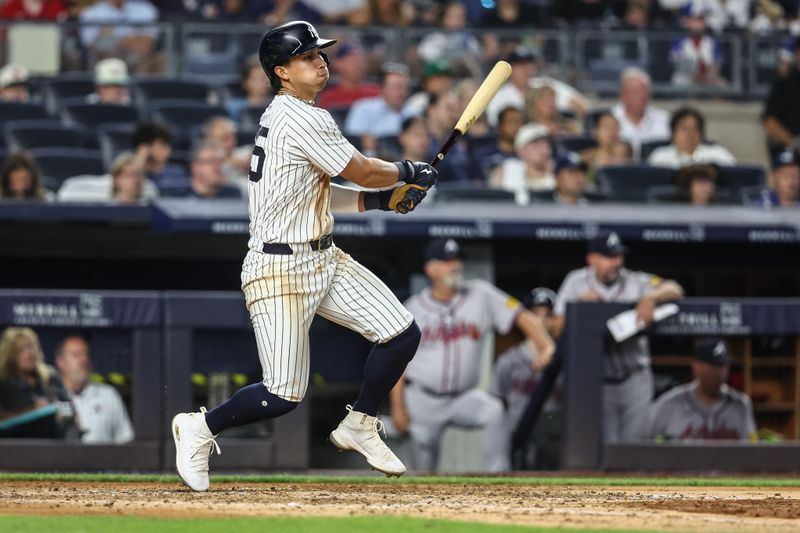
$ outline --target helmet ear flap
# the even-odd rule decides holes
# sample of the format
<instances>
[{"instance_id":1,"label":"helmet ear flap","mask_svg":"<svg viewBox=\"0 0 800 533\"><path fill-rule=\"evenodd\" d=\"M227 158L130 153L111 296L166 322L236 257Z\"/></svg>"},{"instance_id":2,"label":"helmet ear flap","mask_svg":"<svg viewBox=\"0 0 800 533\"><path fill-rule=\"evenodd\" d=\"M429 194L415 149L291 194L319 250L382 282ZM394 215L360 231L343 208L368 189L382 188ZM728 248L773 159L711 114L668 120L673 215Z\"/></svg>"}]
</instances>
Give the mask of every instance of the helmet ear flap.
<instances>
[{"instance_id":1,"label":"helmet ear flap","mask_svg":"<svg viewBox=\"0 0 800 533\"><path fill-rule=\"evenodd\" d=\"M321 57L322 57L326 64L326 65L330 66L330 61L327 54L324 51L320 50L319 53Z\"/></svg>"}]
</instances>

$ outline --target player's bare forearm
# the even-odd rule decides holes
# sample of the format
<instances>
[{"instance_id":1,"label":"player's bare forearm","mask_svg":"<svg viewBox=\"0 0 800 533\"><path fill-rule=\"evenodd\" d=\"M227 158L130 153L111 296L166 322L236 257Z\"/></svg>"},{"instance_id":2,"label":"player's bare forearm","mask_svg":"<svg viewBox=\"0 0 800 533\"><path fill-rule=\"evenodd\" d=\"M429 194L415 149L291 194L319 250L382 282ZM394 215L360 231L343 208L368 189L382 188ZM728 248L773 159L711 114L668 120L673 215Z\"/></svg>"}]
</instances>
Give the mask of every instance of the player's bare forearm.
<instances>
[{"instance_id":1,"label":"player's bare forearm","mask_svg":"<svg viewBox=\"0 0 800 533\"><path fill-rule=\"evenodd\" d=\"M405 380L402 375L390 393L391 417L396 430L401 434L407 433L410 425L410 418L405 405L404 396Z\"/></svg>"},{"instance_id":2,"label":"player's bare forearm","mask_svg":"<svg viewBox=\"0 0 800 533\"><path fill-rule=\"evenodd\" d=\"M766 131L769 136L785 145L790 145L794 141L794 137L789 129L784 126L779 120L771 116L767 116L764 120L763 124Z\"/></svg>"},{"instance_id":3,"label":"player's bare forearm","mask_svg":"<svg viewBox=\"0 0 800 533\"><path fill-rule=\"evenodd\" d=\"M365 188L374 189L378 189L390 187L394 185L398 182L399 172L395 164L375 158L366 157L356 150L353 155L349 163L341 173L345 178L352 182Z\"/></svg>"},{"instance_id":4,"label":"player's bare forearm","mask_svg":"<svg viewBox=\"0 0 800 533\"><path fill-rule=\"evenodd\" d=\"M658 304L680 299L684 297L684 291L680 284L672 280L665 280L655 289L646 295L647 298L651 298L654 302Z\"/></svg>"},{"instance_id":5,"label":"player's bare forearm","mask_svg":"<svg viewBox=\"0 0 800 533\"><path fill-rule=\"evenodd\" d=\"M535 346L537 353L535 364L538 368L544 368L550 362L555 351L555 344L541 319L529 311L523 310L518 315L515 323L524 334L529 341Z\"/></svg>"}]
</instances>

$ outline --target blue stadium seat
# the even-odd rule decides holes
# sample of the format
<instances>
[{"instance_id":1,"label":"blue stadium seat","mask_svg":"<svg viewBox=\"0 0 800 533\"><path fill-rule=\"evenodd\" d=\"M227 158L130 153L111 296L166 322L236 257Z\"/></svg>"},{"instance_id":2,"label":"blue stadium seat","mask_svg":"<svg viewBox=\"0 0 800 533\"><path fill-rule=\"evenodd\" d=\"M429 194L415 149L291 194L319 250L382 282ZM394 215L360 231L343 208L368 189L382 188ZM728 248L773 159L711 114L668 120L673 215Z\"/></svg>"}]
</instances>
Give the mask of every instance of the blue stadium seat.
<instances>
[{"instance_id":1,"label":"blue stadium seat","mask_svg":"<svg viewBox=\"0 0 800 533\"><path fill-rule=\"evenodd\" d=\"M11 149L16 150L53 147L70 148L81 148L86 146L86 135L82 128L59 125L21 125L6 125L4 138Z\"/></svg>"},{"instance_id":2,"label":"blue stadium seat","mask_svg":"<svg viewBox=\"0 0 800 533\"><path fill-rule=\"evenodd\" d=\"M592 131L596 124L599 117L605 113L609 112L611 110L607 108L601 108L599 109L594 109L589 111L584 118L584 131L588 133Z\"/></svg>"},{"instance_id":3,"label":"blue stadium seat","mask_svg":"<svg viewBox=\"0 0 800 533\"><path fill-rule=\"evenodd\" d=\"M569 136L567 137L556 137L554 140L554 147L557 155L563 156L572 152L579 153L587 149L597 147L597 142L592 136Z\"/></svg>"},{"instance_id":4,"label":"blue stadium seat","mask_svg":"<svg viewBox=\"0 0 800 533\"><path fill-rule=\"evenodd\" d=\"M740 190L748 188L763 188L766 184L766 173L764 168L758 165L739 164L735 166L719 166L719 185L730 190L734 196L738 197Z\"/></svg>"},{"instance_id":5,"label":"blue stadium seat","mask_svg":"<svg viewBox=\"0 0 800 533\"><path fill-rule=\"evenodd\" d=\"M44 185L50 190L57 191L67 178L82 175L103 175L106 171L102 161L101 153L96 150L73 148L36 148L29 151L39 167L43 178Z\"/></svg>"},{"instance_id":6,"label":"blue stadium seat","mask_svg":"<svg viewBox=\"0 0 800 533\"><path fill-rule=\"evenodd\" d=\"M435 191L435 202L440 203L465 202L498 203L506 203L511 204L515 203L515 193L507 190L490 188L480 185L450 184L441 183L437 185Z\"/></svg>"},{"instance_id":7,"label":"blue stadium seat","mask_svg":"<svg viewBox=\"0 0 800 533\"><path fill-rule=\"evenodd\" d=\"M203 125L211 118L218 116L229 116L223 107L213 106L200 102L185 100L164 100L155 103L149 107L151 118L169 125L174 133L186 132L194 126Z\"/></svg>"},{"instance_id":8,"label":"blue stadium seat","mask_svg":"<svg viewBox=\"0 0 800 533\"><path fill-rule=\"evenodd\" d=\"M612 201L623 201L643 202L647 200L647 191L649 187L657 186L672 185L675 171L669 168L655 167L644 165L623 165L619 166L606 166L598 169L596 179L602 193L606 195Z\"/></svg>"},{"instance_id":9,"label":"blue stadium seat","mask_svg":"<svg viewBox=\"0 0 800 533\"><path fill-rule=\"evenodd\" d=\"M664 139L660 140L654 140L641 143L640 156L641 161L646 161L655 149L665 146L667 146L671 143L671 139Z\"/></svg>"},{"instance_id":10,"label":"blue stadium seat","mask_svg":"<svg viewBox=\"0 0 800 533\"><path fill-rule=\"evenodd\" d=\"M81 104L71 104L66 106L61 113L62 119L66 125L73 126L80 126L88 129L92 129L104 124L133 123L137 122L139 117L137 110L133 107L121 105L97 103L93 104L87 103Z\"/></svg>"},{"instance_id":11,"label":"blue stadium seat","mask_svg":"<svg viewBox=\"0 0 800 533\"><path fill-rule=\"evenodd\" d=\"M142 110L149 108L154 103L165 100L188 100L206 104L209 93L209 86L203 82L174 79L142 79L134 82L131 87L134 100L137 106Z\"/></svg>"},{"instance_id":12,"label":"blue stadium seat","mask_svg":"<svg viewBox=\"0 0 800 533\"><path fill-rule=\"evenodd\" d=\"M110 124L98 127L98 140L104 166L109 168L114 158L122 152L133 150L133 136L135 129L135 124Z\"/></svg>"},{"instance_id":13,"label":"blue stadium seat","mask_svg":"<svg viewBox=\"0 0 800 533\"><path fill-rule=\"evenodd\" d=\"M65 76L61 75L57 78L51 79L45 82L42 89L43 101L49 113L55 116L63 109L66 101L70 100L83 99L85 103L86 97L94 92L95 86L91 77L87 75L77 76Z\"/></svg>"},{"instance_id":14,"label":"blue stadium seat","mask_svg":"<svg viewBox=\"0 0 800 533\"><path fill-rule=\"evenodd\" d=\"M244 109L240 112L239 121L243 128L256 129L259 127L260 119L264 112L265 107L261 106L252 106Z\"/></svg>"},{"instance_id":15,"label":"blue stadium seat","mask_svg":"<svg viewBox=\"0 0 800 533\"><path fill-rule=\"evenodd\" d=\"M4 124L9 121L16 120L32 120L45 119L49 118L45 108L37 104L31 103L7 102L0 102L0 124Z\"/></svg>"}]
</instances>

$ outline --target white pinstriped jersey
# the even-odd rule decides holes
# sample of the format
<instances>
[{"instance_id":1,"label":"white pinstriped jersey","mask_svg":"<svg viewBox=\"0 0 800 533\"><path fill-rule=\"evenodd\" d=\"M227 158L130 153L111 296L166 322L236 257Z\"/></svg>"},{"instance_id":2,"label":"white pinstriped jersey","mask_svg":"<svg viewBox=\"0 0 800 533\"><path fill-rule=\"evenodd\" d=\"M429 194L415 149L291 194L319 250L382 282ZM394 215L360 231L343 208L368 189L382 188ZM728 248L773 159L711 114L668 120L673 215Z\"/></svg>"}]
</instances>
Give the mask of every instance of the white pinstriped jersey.
<instances>
[{"instance_id":1,"label":"white pinstriped jersey","mask_svg":"<svg viewBox=\"0 0 800 533\"><path fill-rule=\"evenodd\" d=\"M422 339L414 359L409 363L405 375L407 379L431 391L444 394L458 393L477 386L480 377L481 349L485 340L485 334L493 330L505 333L509 331L521 308L519 302L487 282L471 279L466 285L450 302L444 303L434 299L429 288L411 297L405 304L416 320L422 332Z\"/></svg>"},{"instance_id":2,"label":"white pinstriped jersey","mask_svg":"<svg viewBox=\"0 0 800 533\"><path fill-rule=\"evenodd\" d=\"M298 98L287 95L277 95L262 115L251 161L249 191L250 238L249 249L260 250L264 243L304 243L318 239L332 231L333 219L330 209L330 177L338 175L350 161L355 149L341 133L328 111L314 106Z\"/></svg>"}]
</instances>

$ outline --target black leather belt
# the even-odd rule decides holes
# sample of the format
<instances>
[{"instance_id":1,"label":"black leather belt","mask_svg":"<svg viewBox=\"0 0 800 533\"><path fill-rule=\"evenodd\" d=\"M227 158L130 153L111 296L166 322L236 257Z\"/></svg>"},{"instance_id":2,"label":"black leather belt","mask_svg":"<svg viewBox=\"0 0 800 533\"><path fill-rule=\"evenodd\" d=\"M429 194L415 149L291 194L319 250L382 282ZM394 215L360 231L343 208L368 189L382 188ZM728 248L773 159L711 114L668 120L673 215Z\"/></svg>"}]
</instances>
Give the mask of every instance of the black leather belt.
<instances>
[{"instance_id":1,"label":"black leather belt","mask_svg":"<svg viewBox=\"0 0 800 533\"><path fill-rule=\"evenodd\" d=\"M282 255L292 255L294 252L289 244L281 243L263 243L262 252L267 254ZM305 244L311 247L312 251L319 251L327 249L333 245L332 234L328 234L317 240L311 241Z\"/></svg>"},{"instance_id":2,"label":"black leather belt","mask_svg":"<svg viewBox=\"0 0 800 533\"><path fill-rule=\"evenodd\" d=\"M462 392L457 392L443 393L430 389L424 386L414 382L406 378L405 381L406 385L409 385L422 391L429 395L441 397L448 397L452 398L460 395Z\"/></svg>"}]
</instances>

